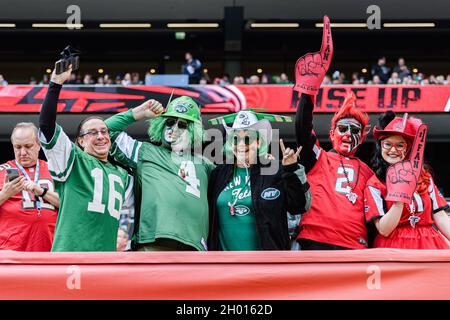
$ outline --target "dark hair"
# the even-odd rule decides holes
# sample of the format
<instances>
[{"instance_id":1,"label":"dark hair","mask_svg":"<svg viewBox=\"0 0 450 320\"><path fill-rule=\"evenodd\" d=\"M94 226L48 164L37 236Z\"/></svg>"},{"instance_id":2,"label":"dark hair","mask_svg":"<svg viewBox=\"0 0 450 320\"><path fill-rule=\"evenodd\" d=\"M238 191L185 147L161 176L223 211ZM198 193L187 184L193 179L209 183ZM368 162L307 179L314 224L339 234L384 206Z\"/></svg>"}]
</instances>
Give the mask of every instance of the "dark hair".
<instances>
[{"instance_id":1,"label":"dark hair","mask_svg":"<svg viewBox=\"0 0 450 320\"><path fill-rule=\"evenodd\" d=\"M386 174L389 164L383 159L382 155L381 138L380 140L376 141L375 150L374 154L371 160L372 167L374 172L379 180L385 182L386 178ZM388 111L380 115L377 126L379 129L383 129L395 118L396 114L392 111Z\"/></svg>"},{"instance_id":2,"label":"dark hair","mask_svg":"<svg viewBox=\"0 0 450 320\"><path fill-rule=\"evenodd\" d=\"M81 133L83 125L88 121L94 119L98 119L104 121L104 120L102 117L98 116L90 116L81 121L79 125L78 124L77 133L75 139L75 144L83 150L85 149L79 144L78 139L79 138L81 137Z\"/></svg>"},{"instance_id":3,"label":"dark hair","mask_svg":"<svg viewBox=\"0 0 450 320\"><path fill-rule=\"evenodd\" d=\"M374 172L379 180L383 182L385 182L386 178L386 173L389 166L389 163L388 163L383 159L382 154L381 141L376 141L375 151L373 156L371 160L372 167Z\"/></svg>"}]
</instances>

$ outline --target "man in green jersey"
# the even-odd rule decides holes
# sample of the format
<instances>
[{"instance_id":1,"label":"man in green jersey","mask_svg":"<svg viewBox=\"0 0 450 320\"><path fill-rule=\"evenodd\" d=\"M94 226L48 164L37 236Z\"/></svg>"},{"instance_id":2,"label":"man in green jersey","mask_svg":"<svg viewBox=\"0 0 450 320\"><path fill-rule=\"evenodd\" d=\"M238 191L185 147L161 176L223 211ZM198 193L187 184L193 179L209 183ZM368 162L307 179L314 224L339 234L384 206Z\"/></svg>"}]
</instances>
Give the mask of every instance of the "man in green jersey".
<instances>
[{"instance_id":1,"label":"man in green jersey","mask_svg":"<svg viewBox=\"0 0 450 320\"><path fill-rule=\"evenodd\" d=\"M56 224L55 234L52 251L116 251L117 235L120 211L123 206L128 208L133 205L132 190L132 179L126 170L108 161L108 155L111 145L108 128L100 117L89 117L81 122L78 129L76 144L71 141L60 126L56 124L57 108L58 97L63 83L69 79L71 71L71 67L60 75L53 71L49 88L42 106L39 121L40 128L39 137L48 161L48 167L53 179L60 198L60 209Z\"/></svg>"},{"instance_id":2,"label":"man in green jersey","mask_svg":"<svg viewBox=\"0 0 450 320\"><path fill-rule=\"evenodd\" d=\"M136 184L135 195L135 233L133 239L133 249L145 251L170 250L207 250L208 224L208 202L207 195L209 174L215 168L212 162L193 152L203 142L203 128L199 108L194 100L186 96L181 96L171 101L162 115L150 121L149 136L151 142L139 142L122 131L134 122L152 117L152 110L162 105L154 100L150 100L135 108L115 115L105 121L110 131L113 143L112 154L117 161L130 167L135 173Z\"/></svg>"}]
</instances>

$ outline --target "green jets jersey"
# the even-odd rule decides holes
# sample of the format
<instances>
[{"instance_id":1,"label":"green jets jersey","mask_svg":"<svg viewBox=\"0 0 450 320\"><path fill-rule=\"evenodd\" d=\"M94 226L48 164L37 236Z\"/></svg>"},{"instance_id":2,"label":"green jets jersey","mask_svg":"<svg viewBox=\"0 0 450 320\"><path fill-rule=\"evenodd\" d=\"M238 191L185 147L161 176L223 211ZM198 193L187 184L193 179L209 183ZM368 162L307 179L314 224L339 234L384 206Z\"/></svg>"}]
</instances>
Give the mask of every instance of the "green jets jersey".
<instances>
[{"instance_id":1,"label":"green jets jersey","mask_svg":"<svg viewBox=\"0 0 450 320\"><path fill-rule=\"evenodd\" d=\"M164 147L147 142L139 142L122 131L127 127L135 122L131 110L113 116L105 121L110 130L113 143L112 154L117 161L129 166L135 170L136 190L135 189L136 211L140 219L136 222L139 226L135 238L136 242L140 244L153 242L158 238L166 238L173 239L195 248L200 251L207 250L208 225L209 215L207 194L209 173L214 169L214 164L209 160L196 155L179 155Z\"/></svg>"},{"instance_id":2,"label":"green jets jersey","mask_svg":"<svg viewBox=\"0 0 450 320\"><path fill-rule=\"evenodd\" d=\"M247 169L243 168L236 168L235 173L228 184L220 194L217 200L219 235L219 243L222 251L246 251L261 250L260 240L257 233L255 213L253 209L251 192L250 177Z\"/></svg>"},{"instance_id":3,"label":"green jets jersey","mask_svg":"<svg viewBox=\"0 0 450 320\"><path fill-rule=\"evenodd\" d=\"M43 133L39 135L46 156L48 160L48 166L58 193L60 202L59 214L57 220L52 251L116 251L117 234L120 212L124 203L128 207L132 205L132 179L124 169L108 162L103 162L84 152L69 139L60 126L57 126L51 141L47 142Z\"/></svg>"}]
</instances>

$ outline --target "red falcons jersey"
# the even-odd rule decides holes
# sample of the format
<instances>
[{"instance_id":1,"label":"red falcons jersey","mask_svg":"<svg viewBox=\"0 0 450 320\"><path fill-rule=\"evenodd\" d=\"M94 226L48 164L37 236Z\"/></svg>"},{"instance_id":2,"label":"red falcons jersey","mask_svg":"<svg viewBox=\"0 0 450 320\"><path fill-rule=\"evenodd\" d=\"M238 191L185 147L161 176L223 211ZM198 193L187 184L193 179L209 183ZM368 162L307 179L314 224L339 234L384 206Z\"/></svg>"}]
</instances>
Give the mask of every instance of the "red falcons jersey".
<instances>
[{"instance_id":1,"label":"red falcons jersey","mask_svg":"<svg viewBox=\"0 0 450 320\"><path fill-rule=\"evenodd\" d=\"M0 250L35 251L50 251L52 244L55 225L57 217L57 209L51 204L40 198L41 206L40 215L36 206L36 200L34 195L24 190L13 196L0 205ZM47 187L50 191L54 191L54 185L45 161L39 160L39 164L40 168L38 184L42 187ZM5 180L6 168L17 168L14 160L0 165L0 189L2 189ZM29 168L24 168L32 181L34 181L36 166ZM21 176L22 171L18 170Z\"/></svg>"},{"instance_id":2,"label":"red falcons jersey","mask_svg":"<svg viewBox=\"0 0 450 320\"><path fill-rule=\"evenodd\" d=\"M446 210L449 206L434 184L432 179L427 191L420 194L416 192L413 195L413 201L408 205L404 205L401 217L398 226L405 226L414 225L431 226L433 223L432 213L438 212L442 210ZM386 185L382 182L374 175L368 182L367 185L365 195L365 218L368 223L378 218L381 218L392 206L394 202L384 200L387 192Z\"/></svg>"},{"instance_id":3,"label":"red falcons jersey","mask_svg":"<svg viewBox=\"0 0 450 320\"><path fill-rule=\"evenodd\" d=\"M313 148L317 160L307 175L311 190L312 198L312 208L302 215L298 239L306 239L353 249L360 249L367 248L367 232L364 217L364 190L368 179L373 175L373 172L367 165L357 158L350 158L342 156L335 152L326 152L316 144Z\"/></svg>"}]
</instances>

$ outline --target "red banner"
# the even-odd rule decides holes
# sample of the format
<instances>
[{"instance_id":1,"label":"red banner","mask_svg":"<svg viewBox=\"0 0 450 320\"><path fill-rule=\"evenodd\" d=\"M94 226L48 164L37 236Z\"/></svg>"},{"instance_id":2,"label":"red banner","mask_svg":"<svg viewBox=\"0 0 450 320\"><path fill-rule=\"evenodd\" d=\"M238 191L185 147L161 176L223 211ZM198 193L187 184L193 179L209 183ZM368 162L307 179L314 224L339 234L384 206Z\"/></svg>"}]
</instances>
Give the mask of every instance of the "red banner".
<instances>
[{"instance_id":1,"label":"red banner","mask_svg":"<svg viewBox=\"0 0 450 320\"><path fill-rule=\"evenodd\" d=\"M450 300L450 250L423 250L367 249L347 251L298 251L212 252L140 252L106 253L99 252L83 253L26 253L6 251L0 252L0 299L105 299L138 300L143 299L166 300L266 300L349 299L353 300L374 299L392 300L405 299Z\"/></svg>"},{"instance_id":2,"label":"red banner","mask_svg":"<svg viewBox=\"0 0 450 320\"><path fill-rule=\"evenodd\" d=\"M251 107L263 108L272 113L294 113L297 98L290 85L252 85L226 86L208 85L206 86L172 87L162 86L65 86L61 92L58 108L59 112L115 113L134 107L149 99L156 99L166 105L173 92L173 98L183 95L189 95L201 105L203 113L224 113L233 112ZM334 112L338 110L348 92L353 91L357 98L357 106L367 112L383 112L389 110L400 112L450 112L450 85L406 86L381 85L377 86L347 86L324 86L320 91L316 101L316 112ZM10 113L27 112L38 113L47 91L47 86L9 85L0 88L0 112Z\"/></svg>"}]
</instances>

